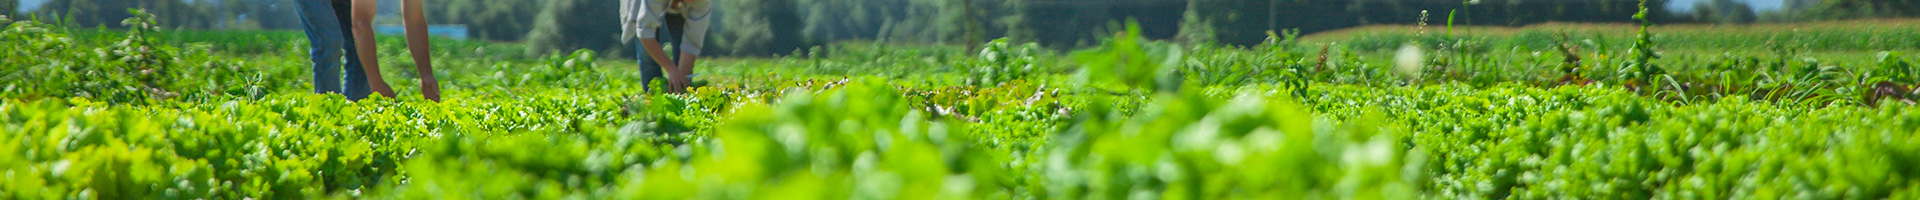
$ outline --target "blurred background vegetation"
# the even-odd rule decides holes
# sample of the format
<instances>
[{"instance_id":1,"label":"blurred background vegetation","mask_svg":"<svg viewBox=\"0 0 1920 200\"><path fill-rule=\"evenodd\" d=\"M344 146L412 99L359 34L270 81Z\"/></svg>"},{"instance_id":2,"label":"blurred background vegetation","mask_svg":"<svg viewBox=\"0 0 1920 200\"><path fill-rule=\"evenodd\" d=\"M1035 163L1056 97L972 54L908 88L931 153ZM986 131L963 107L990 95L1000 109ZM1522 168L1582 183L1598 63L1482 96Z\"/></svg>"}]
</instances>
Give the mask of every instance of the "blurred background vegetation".
<instances>
[{"instance_id":1,"label":"blurred background vegetation","mask_svg":"<svg viewBox=\"0 0 1920 200\"><path fill-rule=\"evenodd\" d=\"M975 44L1002 37L1018 42L1035 42L1054 50L1094 45L1114 31L1115 21L1137 19L1146 37L1192 43L1254 45L1266 38L1268 30L1296 30L1308 34L1367 25L1409 25L1421 23L1424 10L1426 23L1436 31L1449 24L1493 26L1521 26L1549 22L1629 22L1638 2L1634 0L1487 0L1467 1L1441 0L1346 0L720 0L708 46L714 54L737 56L777 55L807 51L816 46L852 40L902 44L958 45ZM438 0L427 2L429 20L435 23L467 26L469 38L501 42L526 43L534 55L590 48L616 57L630 57L633 46L617 41L616 0ZM71 27L119 28L128 8L144 8L157 15L161 25L181 29L297 29L299 25L291 0L0 0L0 8L19 18L58 19ZM1651 9L1668 11L1652 13L1656 24L1707 23L1738 24L1920 16L1920 1L1904 0L1650 0ZM383 1L383 15L397 15L397 0ZM397 23L392 16L378 23Z\"/></svg>"}]
</instances>

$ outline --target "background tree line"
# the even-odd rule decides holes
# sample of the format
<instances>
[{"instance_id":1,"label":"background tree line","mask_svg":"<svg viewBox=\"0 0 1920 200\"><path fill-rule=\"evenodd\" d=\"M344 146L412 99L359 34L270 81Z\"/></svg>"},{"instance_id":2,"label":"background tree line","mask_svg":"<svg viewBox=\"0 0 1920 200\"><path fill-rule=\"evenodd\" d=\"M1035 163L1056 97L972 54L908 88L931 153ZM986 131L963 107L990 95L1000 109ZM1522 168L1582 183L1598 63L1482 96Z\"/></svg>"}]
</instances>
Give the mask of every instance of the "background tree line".
<instances>
[{"instance_id":1,"label":"background tree line","mask_svg":"<svg viewBox=\"0 0 1920 200\"><path fill-rule=\"evenodd\" d=\"M897 43L964 45L1002 37L1057 48L1069 48L1093 44L1112 32L1114 22L1132 19L1139 21L1147 37L1248 46L1263 40L1268 30L1293 29L1308 33L1375 24L1415 24L1424 10L1429 25L1444 25L1451 14L1455 24L1514 26L1553 21L1568 22L1628 22L1637 10L1637 0L1094 0L717 0L714 26L708 42L709 54L736 55L767 55L801 51L811 46L839 41L856 40ZM436 23L467 25L472 38L506 42L527 42L537 51L599 50L608 55L631 57L633 45L619 42L616 0L439 0L427 2L429 20ZM300 25L290 0L49 0L31 13L43 16L63 16L72 26L117 28L127 8L146 8L157 15L164 26L197 29L297 29ZM1754 12L1750 5L1730 0L1705 0L1684 13L1667 9L1669 0L1650 0L1650 9L1669 11L1652 13L1656 23L1746 23L1920 16L1920 0L1788 0L1781 10ZM383 1L383 14L395 14L398 1ZM0 8L18 6L18 0L0 0Z\"/></svg>"},{"instance_id":2,"label":"background tree line","mask_svg":"<svg viewBox=\"0 0 1920 200\"><path fill-rule=\"evenodd\" d=\"M1920 17L1920 1L1908 0L1786 0L1782 11L1765 13L1762 14L1762 20L1769 22L1784 22L1818 20L1877 18L1895 18Z\"/></svg>"},{"instance_id":3,"label":"background tree line","mask_svg":"<svg viewBox=\"0 0 1920 200\"><path fill-rule=\"evenodd\" d=\"M9 17L17 15L16 11L19 9L19 2L16 0L0 0L0 15L5 15Z\"/></svg>"}]
</instances>

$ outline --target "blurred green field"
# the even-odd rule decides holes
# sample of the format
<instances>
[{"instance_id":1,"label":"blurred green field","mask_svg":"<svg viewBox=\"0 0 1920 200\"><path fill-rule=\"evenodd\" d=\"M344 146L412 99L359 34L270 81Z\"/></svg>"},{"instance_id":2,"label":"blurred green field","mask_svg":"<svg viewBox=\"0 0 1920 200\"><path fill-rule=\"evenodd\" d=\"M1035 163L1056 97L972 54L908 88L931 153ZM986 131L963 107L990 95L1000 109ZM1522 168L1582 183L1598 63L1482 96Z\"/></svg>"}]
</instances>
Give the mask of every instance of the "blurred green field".
<instances>
[{"instance_id":1,"label":"blurred green field","mask_svg":"<svg viewBox=\"0 0 1920 200\"><path fill-rule=\"evenodd\" d=\"M1775 48L1791 48L1809 51L1909 51L1920 48L1920 40L1910 39L1920 36L1920 19L1873 19L1862 20L1740 25L1692 24L1656 26L1652 28L1655 42L1663 49L1676 50L1766 51ZM1514 48L1547 49L1561 42L1559 35L1566 34L1568 40L1586 45L1618 47L1629 46L1637 28L1632 24L1558 23L1547 23L1516 27L1461 26L1450 30L1443 24L1425 26L1387 25L1351 28L1302 36L1303 41L1317 43L1341 43L1362 50L1388 50L1410 41L1435 44L1455 38L1470 38L1480 41L1484 48L1495 49Z\"/></svg>"}]
</instances>

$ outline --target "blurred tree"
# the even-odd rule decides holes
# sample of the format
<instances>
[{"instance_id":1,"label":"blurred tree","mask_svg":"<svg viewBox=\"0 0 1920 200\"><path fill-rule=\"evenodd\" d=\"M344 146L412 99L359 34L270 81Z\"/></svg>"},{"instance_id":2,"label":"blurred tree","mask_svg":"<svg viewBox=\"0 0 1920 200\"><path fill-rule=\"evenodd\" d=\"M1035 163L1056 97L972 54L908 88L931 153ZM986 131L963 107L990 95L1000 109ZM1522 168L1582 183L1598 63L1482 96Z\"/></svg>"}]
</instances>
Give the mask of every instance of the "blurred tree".
<instances>
[{"instance_id":1,"label":"blurred tree","mask_svg":"<svg viewBox=\"0 0 1920 200\"><path fill-rule=\"evenodd\" d=\"M1693 7L1693 18L1708 22L1727 24L1743 24L1755 22L1758 18L1752 7L1743 2L1737 2L1730 0L1711 0L1707 1L1699 2Z\"/></svg>"},{"instance_id":2,"label":"blurred tree","mask_svg":"<svg viewBox=\"0 0 1920 200\"><path fill-rule=\"evenodd\" d=\"M540 7L543 1L531 0L447 0L428 4L425 12L430 22L438 24L454 24L465 25L473 38L498 41L517 41L525 39L525 36L534 25L534 21L543 9L530 9Z\"/></svg>"},{"instance_id":3,"label":"blurred tree","mask_svg":"<svg viewBox=\"0 0 1920 200\"><path fill-rule=\"evenodd\" d=\"M526 33L526 40L532 45L529 49L531 55L543 55L558 52L569 52L579 49L589 49L603 52L608 55L630 56L632 46L619 40L620 30L617 18L619 5L617 1L595 0L549 0L536 19L532 29Z\"/></svg>"},{"instance_id":4,"label":"blurred tree","mask_svg":"<svg viewBox=\"0 0 1920 200\"><path fill-rule=\"evenodd\" d=\"M1061 49L1096 44L1103 38L1109 37L1117 29L1116 22L1132 19L1137 20L1143 29L1143 36L1150 38L1171 38L1180 30L1179 26L1190 2L1179 0L1008 0L1006 6L1009 14L1000 18L1006 29L1006 35L1018 42L1035 42L1051 48Z\"/></svg>"},{"instance_id":5,"label":"blurred tree","mask_svg":"<svg viewBox=\"0 0 1920 200\"><path fill-rule=\"evenodd\" d=\"M1450 14L1456 14L1454 25L1485 25L1516 26L1553 21L1568 22L1629 22L1637 11L1638 0L1600 0L1578 1L1540 0L1480 0L1476 3L1453 0L1373 0L1359 1L1337 0L1191 0L1186 2L1184 16L1179 21L1179 40L1191 42L1214 40L1222 44L1252 45L1262 41L1268 29L1298 29L1305 33L1310 33L1373 24L1418 24L1421 11L1428 11L1427 24L1445 26ZM1679 19L1666 12L1654 12L1650 17L1657 23L1673 22ZM1651 10L1665 10L1666 0L1650 0ZM1167 19L1141 19L1144 26L1154 21Z\"/></svg>"},{"instance_id":6,"label":"blurred tree","mask_svg":"<svg viewBox=\"0 0 1920 200\"><path fill-rule=\"evenodd\" d=\"M1189 2L1180 26L1180 39L1189 42L1214 42L1245 45L1257 44L1266 37L1265 32L1271 29L1300 29L1310 32L1321 31L1353 26L1361 24L1360 19L1349 11L1368 9L1360 4L1347 4L1342 1L1298 1L1294 0L1276 1L1230 0L1194 0Z\"/></svg>"},{"instance_id":7,"label":"blurred tree","mask_svg":"<svg viewBox=\"0 0 1920 200\"><path fill-rule=\"evenodd\" d=\"M223 0L217 1L219 7L215 8L211 5L216 1L204 0L199 0L195 3L204 4L209 4L206 9L211 16L217 16L214 27L219 28L242 29L298 29L302 26L293 1L284 0Z\"/></svg>"},{"instance_id":8,"label":"blurred tree","mask_svg":"<svg viewBox=\"0 0 1920 200\"><path fill-rule=\"evenodd\" d=\"M754 1L716 1L719 7L715 8L718 16L715 27L710 28L708 47L720 50L707 52L722 52L733 55L768 55L793 52L811 44L802 35L801 26L830 25L830 23L818 24L803 24L803 20L795 10L796 6L792 0L756 0ZM848 20L865 19L857 11L841 10L839 12L853 15Z\"/></svg>"},{"instance_id":9,"label":"blurred tree","mask_svg":"<svg viewBox=\"0 0 1920 200\"><path fill-rule=\"evenodd\" d=\"M901 10L896 8L902 8L904 4L910 0L888 1L878 2L863 0L797 0L795 14L799 15L805 24L801 29L801 33L805 38L821 40L872 39L877 39L878 35L882 26L881 21L887 18L896 17ZM744 6L739 8L744 8L763 9L756 6Z\"/></svg>"},{"instance_id":10,"label":"blurred tree","mask_svg":"<svg viewBox=\"0 0 1920 200\"><path fill-rule=\"evenodd\" d=\"M980 3L983 0L947 0L949 4L942 9L942 19L940 24L946 24L939 32L944 41L951 41L964 44L969 51L977 50L978 45L985 42L989 28L985 23L991 19L981 17L993 14L996 9Z\"/></svg>"},{"instance_id":11,"label":"blurred tree","mask_svg":"<svg viewBox=\"0 0 1920 200\"><path fill-rule=\"evenodd\" d=\"M1920 17L1920 1L1910 0L1788 0L1785 4L1787 9L1791 12L1797 12L1807 19L1844 19L1898 17Z\"/></svg>"},{"instance_id":12,"label":"blurred tree","mask_svg":"<svg viewBox=\"0 0 1920 200\"><path fill-rule=\"evenodd\" d=\"M0 10L0 15L5 15L10 17L14 16L17 12L19 5L19 0L0 0Z\"/></svg>"},{"instance_id":13,"label":"blurred tree","mask_svg":"<svg viewBox=\"0 0 1920 200\"><path fill-rule=\"evenodd\" d=\"M145 9L156 16L156 20L162 27L196 28L210 28L214 17L200 7L192 6L181 0L53 0L42 5L35 14L50 19L55 17L68 19L68 25L83 27L105 26L111 28L122 28L121 21L132 16L126 11L133 8Z\"/></svg>"}]
</instances>

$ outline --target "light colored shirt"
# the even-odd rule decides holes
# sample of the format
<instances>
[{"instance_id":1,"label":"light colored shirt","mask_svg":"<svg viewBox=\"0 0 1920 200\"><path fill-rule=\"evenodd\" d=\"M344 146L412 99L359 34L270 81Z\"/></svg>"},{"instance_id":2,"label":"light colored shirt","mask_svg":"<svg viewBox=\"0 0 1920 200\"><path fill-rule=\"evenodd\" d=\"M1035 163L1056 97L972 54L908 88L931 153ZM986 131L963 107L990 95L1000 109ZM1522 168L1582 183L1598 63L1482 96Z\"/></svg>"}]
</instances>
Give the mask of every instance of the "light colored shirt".
<instances>
[{"instance_id":1,"label":"light colored shirt","mask_svg":"<svg viewBox=\"0 0 1920 200\"><path fill-rule=\"evenodd\" d=\"M678 8L671 8L668 4L671 0L621 0L620 15L623 42L636 37L644 39L657 39L657 31L664 23L664 16L671 14L682 15L686 20L682 35L676 35L679 39L678 43L680 51L690 54L699 55L709 25L712 12L710 0L689 0L682 6Z\"/></svg>"}]
</instances>

